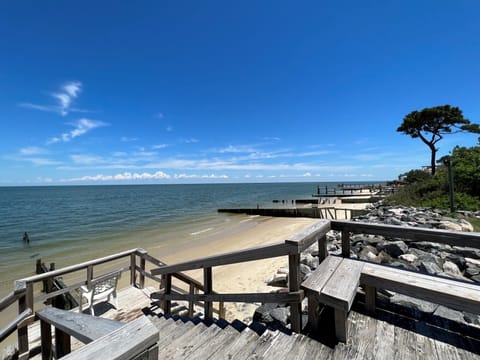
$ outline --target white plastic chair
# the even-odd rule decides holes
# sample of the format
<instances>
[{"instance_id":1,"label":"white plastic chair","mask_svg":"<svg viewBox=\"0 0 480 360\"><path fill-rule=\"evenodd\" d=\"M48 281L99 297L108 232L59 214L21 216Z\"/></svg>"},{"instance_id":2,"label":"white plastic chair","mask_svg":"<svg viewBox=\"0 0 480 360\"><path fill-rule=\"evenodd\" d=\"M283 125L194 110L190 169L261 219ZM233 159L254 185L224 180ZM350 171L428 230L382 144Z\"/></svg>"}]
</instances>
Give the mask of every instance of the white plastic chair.
<instances>
[{"instance_id":1,"label":"white plastic chair","mask_svg":"<svg viewBox=\"0 0 480 360\"><path fill-rule=\"evenodd\" d=\"M101 301L105 301L110 302L110 298L112 297L112 302L116 309L118 309L117 296L117 292L116 292L118 281L120 277L120 273L116 273L111 276L107 278L97 280L92 282L90 288L86 286L81 286L80 288L82 292L82 297L81 304L85 298L86 302L86 306L90 309L91 316L95 316L93 305ZM82 311L82 305L79 310Z\"/></svg>"}]
</instances>

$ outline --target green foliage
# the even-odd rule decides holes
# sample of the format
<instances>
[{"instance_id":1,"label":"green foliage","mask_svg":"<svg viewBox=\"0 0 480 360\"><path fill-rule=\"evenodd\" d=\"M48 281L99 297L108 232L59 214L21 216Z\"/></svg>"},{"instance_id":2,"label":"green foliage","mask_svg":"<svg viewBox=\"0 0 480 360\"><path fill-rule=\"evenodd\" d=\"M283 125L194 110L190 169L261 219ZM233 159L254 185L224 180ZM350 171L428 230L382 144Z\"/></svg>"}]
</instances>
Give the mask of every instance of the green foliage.
<instances>
[{"instance_id":1,"label":"green foliage","mask_svg":"<svg viewBox=\"0 0 480 360\"><path fill-rule=\"evenodd\" d=\"M449 209L449 189L447 171L446 167L440 167L436 174L425 176L423 170L411 170L405 174L408 184L396 193L385 199L385 204L390 205L399 205L429 207L443 209ZM456 146L452 152L451 158L454 175L455 193L454 192L455 208L465 210L471 210L475 211L480 209L480 146L470 148L460 147Z\"/></svg>"},{"instance_id":2,"label":"green foliage","mask_svg":"<svg viewBox=\"0 0 480 360\"><path fill-rule=\"evenodd\" d=\"M452 157L452 164L454 175L455 190L469 194L473 196L480 197L480 146L477 146L469 148L457 146L453 149L451 159Z\"/></svg>"},{"instance_id":3,"label":"green foliage","mask_svg":"<svg viewBox=\"0 0 480 360\"><path fill-rule=\"evenodd\" d=\"M431 172L433 176L436 171L436 154L438 150L436 144L442 139L445 134L460 132L480 133L480 125L471 123L468 119L464 118L461 110L457 107L453 107L449 105L445 105L422 109L421 111L413 111L405 116L402 123L397 129L398 132L401 132L414 138L420 138L429 148L431 152Z\"/></svg>"},{"instance_id":4,"label":"green foliage","mask_svg":"<svg viewBox=\"0 0 480 360\"><path fill-rule=\"evenodd\" d=\"M423 181L428 179L431 178L431 174L425 171L416 169L415 170L411 170L406 173L401 175L401 176L405 179L403 180L409 184L411 184Z\"/></svg>"}]
</instances>

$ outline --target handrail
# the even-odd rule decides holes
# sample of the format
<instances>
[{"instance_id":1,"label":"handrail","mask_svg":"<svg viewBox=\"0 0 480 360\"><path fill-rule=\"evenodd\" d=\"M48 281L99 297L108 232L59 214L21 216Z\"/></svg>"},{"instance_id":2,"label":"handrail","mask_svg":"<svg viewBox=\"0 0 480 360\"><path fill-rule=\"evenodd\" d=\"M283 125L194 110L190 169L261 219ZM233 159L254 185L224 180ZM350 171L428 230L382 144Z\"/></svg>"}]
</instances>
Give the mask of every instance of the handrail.
<instances>
[{"instance_id":1,"label":"handrail","mask_svg":"<svg viewBox=\"0 0 480 360\"><path fill-rule=\"evenodd\" d=\"M10 335L17 330L17 327L20 323L31 315L32 315L32 310L28 308L21 313L13 320L9 322L6 326L1 329L0 330L0 342L7 338Z\"/></svg>"},{"instance_id":2,"label":"handrail","mask_svg":"<svg viewBox=\"0 0 480 360\"><path fill-rule=\"evenodd\" d=\"M284 243L277 243L277 244L258 247L206 257L203 258L161 267L156 269L152 269L151 273L155 275L170 274L182 271L186 271L212 267L216 266L233 264L237 263L264 259L286 255L296 252L294 247Z\"/></svg>"},{"instance_id":3,"label":"handrail","mask_svg":"<svg viewBox=\"0 0 480 360\"><path fill-rule=\"evenodd\" d=\"M4 310L4 309L12 304L16 301L17 301L20 296L19 294L12 291L0 300L0 311Z\"/></svg>"},{"instance_id":4,"label":"handrail","mask_svg":"<svg viewBox=\"0 0 480 360\"><path fill-rule=\"evenodd\" d=\"M298 254L303 251L317 241L323 238L330 229L330 222L327 220L320 220L314 224L282 243L278 243L245 249L202 258L170 265L165 265L151 271L152 275L171 274L181 271L186 271L218 266L265 259L275 257Z\"/></svg>"},{"instance_id":5,"label":"handrail","mask_svg":"<svg viewBox=\"0 0 480 360\"><path fill-rule=\"evenodd\" d=\"M18 280L16 282L27 284L42 281L47 279L51 277L55 277L88 268L90 266L98 265L104 263L122 258L133 254L137 254L140 249L136 248L93 260L92 260L66 267L56 270L50 271L46 273L36 275Z\"/></svg>"},{"instance_id":6,"label":"handrail","mask_svg":"<svg viewBox=\"0 0 480 360\"><path fill-rule=\"evenodd\" d=\"M413 241L425 241L441 243L457 246L480 248L480 235L477 233L470 233L436 229L429 229L405 226L387 225L371 223L347 221L331 220L331 229L334 230L346 231L354 233L363 233L409 239Z\"/></svg>"}]
</instances>

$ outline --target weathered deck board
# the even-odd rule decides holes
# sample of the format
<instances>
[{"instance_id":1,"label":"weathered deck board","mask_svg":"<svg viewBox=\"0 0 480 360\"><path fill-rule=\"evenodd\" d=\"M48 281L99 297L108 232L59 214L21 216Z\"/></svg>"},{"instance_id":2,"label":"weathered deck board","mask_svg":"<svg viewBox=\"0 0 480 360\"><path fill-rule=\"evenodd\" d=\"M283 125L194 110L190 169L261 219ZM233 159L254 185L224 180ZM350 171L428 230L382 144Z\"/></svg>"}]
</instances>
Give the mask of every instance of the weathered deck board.
<instances>
[{"instance_id":1,"label":"weathered deck board","mask_svg":"<svg viewBox=\"0 0 480 360\"><path fill-rule=\"evenodd\" d=\"M375 319L351 310L348 322L348 330L351 335L346 344L339 343L333 348L299 334L287 335L273 332L262 337L249 328L240 333L229 326L222 331L217 325L205 326L202 322L196 325L192 322L160 317L148 317L159 330L160 335L159 346L159 359L236 359L259 358L279 360L285 352L291 359L361 359L365 358L382 359L480 359L480 348L472 346L468 339L452 340L444 335L438 336L420 323L415 332L407 330L395 324ZM141 309L150 305L148 294L136 288L127 288L119 291L119 310L108 306L102 316L123 321L142 315ZM479 354L470 352L461 347L468 349L475 348ZM204 350L197 352L196 345ZM32 327L31 336L35 332ZM274 340L267 344L268 339Z\"/></svg>"}]
</instances>

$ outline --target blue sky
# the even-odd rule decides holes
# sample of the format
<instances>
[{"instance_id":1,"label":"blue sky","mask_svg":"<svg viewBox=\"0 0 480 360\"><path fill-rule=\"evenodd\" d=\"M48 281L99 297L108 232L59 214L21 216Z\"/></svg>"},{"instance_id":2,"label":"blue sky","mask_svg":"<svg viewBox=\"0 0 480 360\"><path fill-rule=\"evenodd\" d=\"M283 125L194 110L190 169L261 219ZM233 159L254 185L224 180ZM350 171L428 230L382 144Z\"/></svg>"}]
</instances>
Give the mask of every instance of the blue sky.
<instances>
[{"instance_id":1,"label":"blue sky","mask_svg":"<svg viewBox=\"0 0 480 360\"><path fill-rule=\"evenodd\" d=\"M395 132L406 113L427 107L446 104L459 106L471 121L480 122L480 40L479 3L474 1L235 1L19 1L0 1L0 185L297 181L370 181L395 179L400 173L429 163L429 150L421 141ZM474 146L478 136L467 134L450 135L439 143L440 155L448 153L455 145Z\"/></svg>"}]
</instances>

